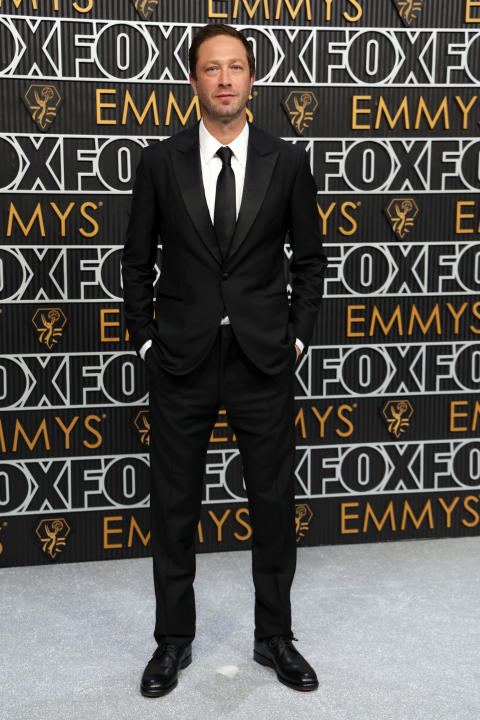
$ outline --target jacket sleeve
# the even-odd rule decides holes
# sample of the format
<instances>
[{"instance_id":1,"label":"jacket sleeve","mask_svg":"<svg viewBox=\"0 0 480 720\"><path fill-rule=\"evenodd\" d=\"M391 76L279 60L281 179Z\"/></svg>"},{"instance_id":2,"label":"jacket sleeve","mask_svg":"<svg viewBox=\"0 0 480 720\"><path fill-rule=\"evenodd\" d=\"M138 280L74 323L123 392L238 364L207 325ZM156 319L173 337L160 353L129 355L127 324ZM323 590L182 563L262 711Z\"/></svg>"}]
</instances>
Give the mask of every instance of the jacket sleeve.
<instances>
[{"instance_id":1,"label":"jacket sleeve","mask_svg":"<svg viewBox=\"0 0 480 720\"><path fill-rule=\"evenodd\" d=\"M143 150L137 169L131 205L131 210L126 233L126 239L121 260L125 316L130 337L137 352L150 337L150 327L153 321L153 287L155 276L154 266L157 254L159 219L159 209L147 153Z\"/></svg>"},{"instance_id":2,"label":"jacket sleeve","mask_svg":"<svg viewBox=\"0 0 480 720\"><path fill-rule=\"evenodd\" d=\"M322 239L317 204L317 188L309 166L308 157L305 152L301 152L297 170L290 197L288 219L290 245L293 253L290 268L293 277L292 288L291 314L296 335L307 347L311 338L323 294L323 279L327 265L327 259L322 250Z\"/></svg>"}]
</instances>

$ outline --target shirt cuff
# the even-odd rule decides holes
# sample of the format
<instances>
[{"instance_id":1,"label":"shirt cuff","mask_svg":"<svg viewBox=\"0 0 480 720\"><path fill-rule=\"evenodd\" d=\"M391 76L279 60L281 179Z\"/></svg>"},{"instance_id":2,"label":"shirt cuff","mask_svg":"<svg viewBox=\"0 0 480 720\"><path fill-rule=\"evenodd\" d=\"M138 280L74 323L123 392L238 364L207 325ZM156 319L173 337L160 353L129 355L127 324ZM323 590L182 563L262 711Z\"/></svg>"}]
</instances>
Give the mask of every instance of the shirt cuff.
<instances>
[{"instance_id":1,"label":"shirt cuff","mask_svg":"<svg viewBox=\"0 0 480 720\"><path fill-rule=\"evenodd\" d=\"M300 350L300 352L302 352L304 348L304 344L300 339L296 338L295 343L299 348Z\"/></svg>"},{"instance_id":2,"label":"shirt cuff","mask_svg":"<svg viewBox=\"0 0 480 720\"><path fill-rule=\"evenodd\" d=\"M149 339L142 345L139 351L139 355L143 361L145 359L145 355L147 351L152 345L152 341L153 340Z\"/></svg>"}]
</instances>

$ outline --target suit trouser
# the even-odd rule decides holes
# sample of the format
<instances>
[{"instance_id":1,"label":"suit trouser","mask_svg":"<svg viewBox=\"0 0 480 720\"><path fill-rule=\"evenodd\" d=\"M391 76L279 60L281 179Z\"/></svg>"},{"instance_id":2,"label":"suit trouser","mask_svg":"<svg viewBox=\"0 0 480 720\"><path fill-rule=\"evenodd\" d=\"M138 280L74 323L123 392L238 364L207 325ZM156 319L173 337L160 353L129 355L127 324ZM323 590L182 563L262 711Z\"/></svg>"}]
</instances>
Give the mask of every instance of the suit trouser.
<instances>
[{"instance_id":1,"label":"suit trouser","mask_svg":"<svg viewBox=\"0 0 480 720\"><path fill-rule=\"evenodd\" d=\"M157 367L149 350L146 357L150 383L151 539L156 607L155 637L158 643L163 641L179 644L192 640L195 634L195 604L193 584L196 569L195 546L197 527L200 518L207 445L221 405L225 408L229 423L236 436L241 456L252 530L252 569L255 592L255 635L257 639L278 634L292 636L291 625L290 590L296 563L294 484L294 367L296 355L294 345L286 369L273 377L260 371L241 350L230 325L220 327L214 346L204 361L194 371L182 376L175 376Z\"/></svg>"}]
</instances>

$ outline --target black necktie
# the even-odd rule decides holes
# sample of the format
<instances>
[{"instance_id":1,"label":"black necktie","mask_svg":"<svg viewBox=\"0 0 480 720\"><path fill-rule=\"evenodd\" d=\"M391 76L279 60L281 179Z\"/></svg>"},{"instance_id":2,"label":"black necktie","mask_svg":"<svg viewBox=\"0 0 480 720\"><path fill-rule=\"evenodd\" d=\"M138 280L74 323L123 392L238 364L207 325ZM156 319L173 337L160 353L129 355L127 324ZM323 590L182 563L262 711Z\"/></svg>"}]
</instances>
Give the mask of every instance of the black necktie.
<instances>
[{"instance_id":1,"label":"black necktie","mask_svg":"<svg viewBox=\"0 0 480 720\"><path fill-rule=\"evenodd\" d=\"M214 228L224 261L228 255L229 247L235 229L236 221L236 201L235 178L234 172L231 165L232 150L227 145L218 149L216 155L219 156L222 162L222 167L217 180L214 214Z\"/></svg>"}]
</instances>

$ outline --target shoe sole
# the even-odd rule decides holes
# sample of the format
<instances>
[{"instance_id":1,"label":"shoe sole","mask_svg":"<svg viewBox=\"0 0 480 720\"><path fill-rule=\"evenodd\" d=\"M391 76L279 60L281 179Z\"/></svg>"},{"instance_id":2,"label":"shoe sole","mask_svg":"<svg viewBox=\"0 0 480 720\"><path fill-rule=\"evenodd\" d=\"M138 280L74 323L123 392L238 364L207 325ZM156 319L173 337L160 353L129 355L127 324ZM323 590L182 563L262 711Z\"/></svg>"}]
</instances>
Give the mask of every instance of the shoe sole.
<instances>
[{"instance_id":1,"label":"shoe sole","mask_svg":"<svg viewBox=\"0 0 480 720\"><path fill-rule=\"evenodd\" d=\"M141 693L144 697L153 698L160 697L165 695L172 691L178 684L178 678L176 678L174 682L170 685L166 687L162 688L158 690L146 688L141 687ZM184 669L190 665L192 661L192 655L190 654L183 660L179 667L179 670Z\"/></svg>"},{"instance_id":2,"label":"shoe sole","mask_svg":"<svg viewBox=\"0 0 480 720\"><path fill-rule=\"evenodd\" d=\"M319 685L318 681L309 685L299 684L293 683L283 678L276 670L274 663L269 659L254 650L253 659L258 663L264 666L272 668L276 673L278 679L281 683L290 688L295 690L304 692L313 691L318 689Z\"/></svg>"}]
</instances>

